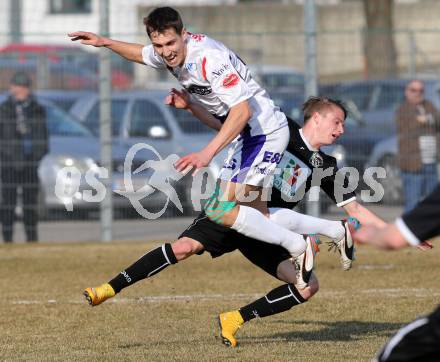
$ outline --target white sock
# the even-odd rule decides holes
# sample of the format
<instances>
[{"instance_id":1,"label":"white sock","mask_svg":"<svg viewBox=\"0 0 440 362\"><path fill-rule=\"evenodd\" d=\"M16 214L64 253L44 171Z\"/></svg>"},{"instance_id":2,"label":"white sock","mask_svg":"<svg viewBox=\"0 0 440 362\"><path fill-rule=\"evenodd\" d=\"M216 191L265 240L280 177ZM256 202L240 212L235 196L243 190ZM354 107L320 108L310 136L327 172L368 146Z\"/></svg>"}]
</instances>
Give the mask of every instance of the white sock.
<instances>
[{"instance_id":1,"label":"white sock","mask_svg":"<svg viewBox=\"0 0 440 362\"><path fill-rule=\"evenodd\" d=\"M287 249L292 256L296 257L302 254L305 250L306 245L302 235L295 233L280 225L270 220L259 211L251 207L240 205L237 218L231 228L249 237L272 244L279 245Z\"/></svg>"},{"instance_id":2,"label":"white sock","mask_svg":"<svg viewBox=\"0 0 440 362\"><path fill-rule=\"evenodd\" d=\"M269 208L270 220L286 228L299 234L320 234L328 237L332 239L338 240L344 237L345 230L340 221L335 221L324 219L302 214L286 208Z\"/></svg>"}]
</instances>

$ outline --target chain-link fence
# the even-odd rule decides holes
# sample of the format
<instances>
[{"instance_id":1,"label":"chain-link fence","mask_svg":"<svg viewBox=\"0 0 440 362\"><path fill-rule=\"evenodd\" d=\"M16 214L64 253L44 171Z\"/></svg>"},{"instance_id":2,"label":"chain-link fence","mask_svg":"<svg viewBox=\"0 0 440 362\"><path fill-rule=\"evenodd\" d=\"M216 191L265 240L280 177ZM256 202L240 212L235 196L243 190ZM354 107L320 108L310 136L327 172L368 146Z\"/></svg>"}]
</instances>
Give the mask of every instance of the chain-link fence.
<instances>
[{"instance_id":1,"label":"chain-link fence","mask_svg":"<svg viewBox=\"0 0 440 362\"><path fill-rule=\"evenodd\" d=\"M37 219L43 220L46 230L68 230L67 222L74 231L66 239L76 239L74 223L85 219L97 225L103 187L99 180L106 176L100 169L99 122L99 57L96 49L71 43L65 33L79 29L97 31L98 17L97 2L22 1L18 9L4 8L4 23L20 19L20 27L5 29L0 35L1 141L2 217L4 238L9 238L14 220L26 220L28 239L36 239L33 229ZM436 177L436 137L440 119L434 108L425 105L405 108L396 124L396 110L405 99L405 89L408 79L418 77L425 81L414 85L415 93L424 88L424 97L440 110L440 53L435 44L440 33L432 19L433 9L439 9L437 2L422 1L416 5L396 4L394 32L376 31L375 43L382 41L392 45L394 56L381 56L382 48L372 50L360 2L344 3L319 7L317 41L319 93L344 100L350 109L344 135L326 151L336 157L341 166L354 166L360 173L360 187L366 168L381 165L387 172L387 178L380 180L385 191L381 205L402 206L404 197L418 199L430 186L423 182ZM163 100L170 88L177 85L168 71L155 71L112 54L110 79L112 84L111 113L113 174L112 179L114 214L116 219L141 218L133 202L137 190L142 190L144 197L137 202L149 213L158 213L169 203L161 219L193 214L192 178L188 176L177 180L162 180L163 184L151 183L152 169L146 162L163 159L174 153L180 156L200 150L213 136L213 132L203 126L188 113L165 106ZM301 6L280 4L241 4L226 6L183 6L179 8L190 32L207 34L231 47L248 65L254 77L263 85L288 116L301 121L301 105L304 95L304 41ZM141 43L149 42L140 20L151 8L110 0L111 37L120 40ZM30 109L26 100L17 103L11 79L19 72L30 78L12 81L14 87L31 83L35 102ZM131 189L127 189L127 174L123 173L128 151L140 143L149 144L148 148L138 149L129 164ZM174 186L182 206L171 203L161 188L166 184ZM210 166L208 176L214 178L222 167L222 153ZM89 233L91 239L99 239L99 227ZM37 126L38 122L46 124L47 135ZM80 14L71 14L76 5L80 5ZM425 27L421 26L420 16L425 17ZM56 239L56 231L51 235L44 238ZM62 13L63 3L70 10ZM323 211L327 211L328 203L323 202Z\"/></svg>"}]
</instances>

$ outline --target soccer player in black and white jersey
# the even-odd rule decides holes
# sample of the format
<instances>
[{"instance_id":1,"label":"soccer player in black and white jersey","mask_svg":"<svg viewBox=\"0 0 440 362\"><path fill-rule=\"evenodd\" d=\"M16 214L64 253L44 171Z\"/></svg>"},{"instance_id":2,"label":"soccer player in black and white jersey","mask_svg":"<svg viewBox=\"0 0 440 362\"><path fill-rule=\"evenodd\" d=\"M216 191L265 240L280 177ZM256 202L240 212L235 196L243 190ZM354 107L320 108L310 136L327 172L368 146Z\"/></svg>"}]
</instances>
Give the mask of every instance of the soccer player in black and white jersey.
<instances>
[{"instance_id":1,"label":"soccer player in black and white jersey","mask_svg":"<svg viewBox=\"0 0 440 362\"><path fill-rule=\"evenodd\" d=\"M271 291L265 296L233 312L222 313L219 317L221 325L221 335L225 344L232 346L238 345L234 335L242 324L258 316L263 317L283 312L311 298L318 290L318 281L312 272L306 287L298 288L297 271L292 263L290 254L282 247L261 242L242 235L235 231L212 222L202 213L180 236L178 240L171 244L167 243L147 253L109 282L95 288L87 288L85 294L91 305L98 305L130 285L138 281L154 275L169 266L196 254L201 254L206 250L214 258L238 249L248 260L276 278L287 283ZM304 165L304 174L308 175L307 169L317 168L322 163L314 161L319 156L324 164L333 167L334 173L328 174L322 179L321 186L338 205L344 208L349 216L359 219L361 223L383 226L384 222L356 201L356 196L352 193L343 194L339 201L335 192L343 187L344 182L340 182L335 175L337 171L336 160L319 150L321 146L331 144L338 138L331 135L334 134L333 115L337 114L344 119L346 114L341 103L324 98L313 98L304 104L305 124L301 129L294 121L289 122L291 137L287 150L288 164L294 161ZM291 193L296 189L298 179L289 178L294 175L295 167L289 167L278 176L284 180L288 180L291 187L287 190L291 201L285 201L274 185L272 190L274 207L270 210L277 217L284 218L291 228L301 234L317 233L347 245L350 237L347 231L347 223L322 219L300 214L280 207L293 207L300 201L291 198ZM182 91L175 93L175 105L186 108L188 99ZM351 265L352 257L352 244L347 255L342 247L341 261L344 268ZM316 245L312 244L313 238L309 238L308 247L305 254L311 256L312 263ZM306 191L310 188L312 180L308 177L302 181ZM328 115L318 118L317 113ZM279 189L286 191L286 186Z\"/></svg>"},{"instance_id":2,"label":"soccer player in black and white jersey","mask_svg":"<svg viewBox=\"0 0 440 362\"><path fill-rule=\"evenodd\" d=\"M357 243L370 244L383 249L394 250L416 245L427 250L433 246L428 240L440 235L440 183L433 192L412 210L406 213L393 224L389 224L383 228L378 228L373 225L362 227L352 235ZM382 362L399 361L403 362L412 361L440 361L440 306L428 316L419 318L400 329L388 342L382 349L374 361Z\"/></svg>"},{"instance_id":3,"label":"soccer player in black and white jersey","mask_svg":"<svg viewBox=\"0 0 440 362\"><path fill-rule=\"evenodd\" d=\"M287 146L289 135L286 117L274 103L264 89L252 78L248 69L238 56L223 44L202 34L192 34L186 31L179 13L171 7L160 7L152 11L144 20L146 31L151 42L151 45L136 44L118 41L88 32L81 31L68 34L75 41L80 40L82 44L98 47L105 47L131 61L147 65L156 69L168 69L178 81L191 95L194 101L189 109L197 116L199 111L208 111L223 123L217 134L201 151L187 155L178 160L175 165L178 171L187 172L193 169L193 175L201 168L207 166L215 155L228 146L229 153L226 161L231 167L222 169L219 178L219 184L209 201L205 205L206 216L212 221L258 240L285 247L295 259L302 254L307 246L303 236L290 230L283 225L281 218L272 218L267 207L267 202L263 199L265 178L274 172ZM255 200L243 203L243 195L259 193Z\"/></svg>"}]
</instances>

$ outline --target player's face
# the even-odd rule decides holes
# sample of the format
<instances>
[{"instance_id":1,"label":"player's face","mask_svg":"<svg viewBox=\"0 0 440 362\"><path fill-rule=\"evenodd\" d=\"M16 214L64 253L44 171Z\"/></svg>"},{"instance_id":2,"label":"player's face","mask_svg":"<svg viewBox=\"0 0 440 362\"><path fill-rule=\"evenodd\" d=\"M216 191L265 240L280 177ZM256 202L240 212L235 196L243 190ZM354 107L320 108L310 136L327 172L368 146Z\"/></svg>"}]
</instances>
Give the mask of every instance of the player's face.
<instances>
[{"instance_id":1,"label":"player's face","mask_svg":"<svg viewBox=\"0 0 440 362\"><path fill-rule=\"evenodd\" d=\"M186 31L187 30L183 29L181 34L177 34L174 29L166 29L164 32L160 33L156 31L150 34L150 38L155 51L158 55L162 57L167 65L172 68L183 65L186 57Z\"/></svg>"},{"instance_id":2,"label":"player's face","mask_svg":"<svg viewBox=\"0 0 440 362\"><path fill-rule=\"evenodd\" d=\"M344 114L342 110L338 107L334 106L329 108L326 112L322 114L318 114L319 119L318 124L318 133L320 136L320 143L324 145L329 145L334 143L344 132Z\"/></svg>"}]
</instances>

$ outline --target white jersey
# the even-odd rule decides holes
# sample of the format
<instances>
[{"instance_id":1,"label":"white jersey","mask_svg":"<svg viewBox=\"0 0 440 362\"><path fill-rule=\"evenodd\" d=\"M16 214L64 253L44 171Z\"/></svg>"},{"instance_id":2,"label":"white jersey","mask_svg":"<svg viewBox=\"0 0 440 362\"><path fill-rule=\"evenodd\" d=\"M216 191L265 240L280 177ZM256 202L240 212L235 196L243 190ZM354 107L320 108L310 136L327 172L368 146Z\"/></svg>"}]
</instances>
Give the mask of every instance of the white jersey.
<instances>
[{"instance_id":1,"label":"white jersey","mask_svg":"<svg viewBox=\"0 0 440 362\"><path fill-rule=\"evenodd\" d=\"M143 63L155 68L168 68L178 81L192 96L196 100L202 104L208 111L221 120L225 119L231 107L243 101L248 100L253 114L245 130L251 136L271 133L287 125L287 118L273 102L267 93L252 77L249 70L240 58L223 44L204 35L188 33L187 42L187 56L182 67L170 68L154 50L152 45L145 46L142 51Z\"/></svg>"}]
</instances>

